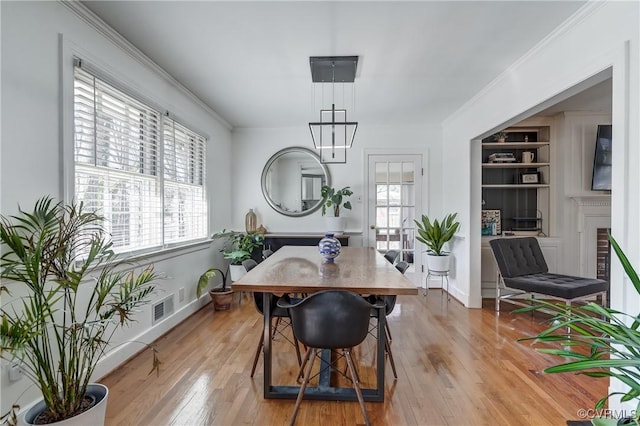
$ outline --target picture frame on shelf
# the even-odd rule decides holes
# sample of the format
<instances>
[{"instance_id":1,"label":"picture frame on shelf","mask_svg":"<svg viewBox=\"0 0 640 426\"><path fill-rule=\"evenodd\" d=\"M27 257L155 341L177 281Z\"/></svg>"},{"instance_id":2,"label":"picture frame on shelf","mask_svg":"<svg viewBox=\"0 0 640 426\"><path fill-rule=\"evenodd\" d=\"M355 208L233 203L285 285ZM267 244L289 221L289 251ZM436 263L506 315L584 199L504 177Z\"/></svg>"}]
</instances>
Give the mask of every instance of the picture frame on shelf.
<instances>
[{"instance_id":1,"label":"picture frame on shelf","mask_svg":"<svg viewBox=\"0 0 640 426\"><path fill-rule=\"evenodd\" d=\"M501 235L501 209L482 209L481 223L482 235L497 235ZM495 223L495 234L492 231L491 227L491 223Z\"/></svg>"},{"instance_id":2,"label":"picture frame on shelf","mask_svg":"<svg viewBox=\"0 0 640 426\"><path fill-rule=\"evenodd\" d=\"M520 174L520 184L539 184L541 183L541 179L540 172L525 172Z\"/></svg>"}]
</instances>

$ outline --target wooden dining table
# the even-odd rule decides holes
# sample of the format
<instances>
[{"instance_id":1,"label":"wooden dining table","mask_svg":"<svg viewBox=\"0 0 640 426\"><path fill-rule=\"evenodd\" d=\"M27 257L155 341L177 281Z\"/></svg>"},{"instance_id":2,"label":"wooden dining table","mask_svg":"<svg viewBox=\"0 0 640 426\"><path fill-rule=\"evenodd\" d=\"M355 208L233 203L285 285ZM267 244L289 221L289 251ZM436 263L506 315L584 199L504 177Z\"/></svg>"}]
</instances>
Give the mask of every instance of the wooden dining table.
<instances>
[{"instance_id":1,"label":"wooden dining table","mask_svg":"<svg viewBox=\"0 0 640 426\"><path fill-rule=\"evenodd\" d=\"M233 291L250 291L263 293L264 333L264 398L296 398L299 390L298 385L276 386L272 384L272 347L271 294L300 293L311 293L324 290L346 290L365 295L418 295L417 286L401 273L375 249L370 247L343 247L339 255L333 263L326 263L315 246L284 246L255 267L232 285ZM385 319L385 310L382 306L379 310L377 326L376 367L376 388L362 388L364 400L378 402L384 401ZM357 400L355 392L352 388L344 388L334 387L330 382L330 374L320 374L318 387L306 387L305 398L332 400ZM327 358L329 350L322 356Z\"/></svg>"}]
</instances>

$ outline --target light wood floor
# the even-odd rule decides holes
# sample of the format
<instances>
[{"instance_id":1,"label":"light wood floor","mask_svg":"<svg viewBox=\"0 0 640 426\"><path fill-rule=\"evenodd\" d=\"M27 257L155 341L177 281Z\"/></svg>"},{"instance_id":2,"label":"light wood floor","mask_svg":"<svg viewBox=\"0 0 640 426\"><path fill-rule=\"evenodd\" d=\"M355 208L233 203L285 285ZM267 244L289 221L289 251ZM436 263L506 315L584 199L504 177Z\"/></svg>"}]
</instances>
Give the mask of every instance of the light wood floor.
<instances>
[{"instance_id":1,"label":"light wood floor","mask_svg":"<svg viewBox=\"0 0 640 426\"><path fill-rule=\"evenodd\" d=\"M557 358L543 355L532 349L530 343L516 341L519 337L529 336L544 328L546 317L503 312L497 318L490 300L483 309L466 309L453 299L448 303L438 290L431 290L428 296L401 296L389 320L393 336L392 346L399 377L394 381L389 364L386 373L386 399L384 403L366 403L371 423L377 425L565 425L567 419L578 419L578 409L590 409L606 391L608 382L570 374L554 375L543 374L541 370L558 362ZM247 297L240 306L226 312L214 312L211 303L160 339L157 344L163 364L160 376L147 375L151 365L150 354L142 353L102 380L110 389L107 417L107 425L287 425L294 404L293 400L264 400L262 393L262 357L253 380L249 375L263 320ZM302 425L343 425L364 424L358 403L304 400L296 423ZM296 364L292 346L279 337L275 343L275 381L292 382ZM364 383L374 378L374 341L368 339L354 354Z\"/></svg>"}]
</instances>

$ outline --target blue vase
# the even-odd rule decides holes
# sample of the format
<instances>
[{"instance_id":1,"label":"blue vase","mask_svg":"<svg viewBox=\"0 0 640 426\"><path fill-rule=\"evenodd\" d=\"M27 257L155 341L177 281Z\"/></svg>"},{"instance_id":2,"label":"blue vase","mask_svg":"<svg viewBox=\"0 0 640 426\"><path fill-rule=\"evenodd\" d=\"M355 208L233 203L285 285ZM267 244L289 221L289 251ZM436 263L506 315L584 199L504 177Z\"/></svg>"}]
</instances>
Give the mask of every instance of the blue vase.
<instances>
[{"instance_id":1,"label":"blue vase","mask_svg":"<svg viewBox=\"0 0 640 426\"><path fill-rule=\"evenodd\" d=\"M334 234L328 232L325 237L321 239L318 245L319 251L325 262L330 263L334 262L335 257L337 257L340 253L341 245L338 239L334 238Z\"/></svg>"}]
</instances>

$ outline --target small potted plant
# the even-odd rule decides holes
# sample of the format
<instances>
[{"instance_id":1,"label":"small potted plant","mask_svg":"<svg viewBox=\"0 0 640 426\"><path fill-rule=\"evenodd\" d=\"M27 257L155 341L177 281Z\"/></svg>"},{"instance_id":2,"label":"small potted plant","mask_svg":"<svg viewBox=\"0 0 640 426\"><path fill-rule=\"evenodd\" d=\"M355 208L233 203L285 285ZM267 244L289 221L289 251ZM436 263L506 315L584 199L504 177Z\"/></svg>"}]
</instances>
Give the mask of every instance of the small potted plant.
<instances>
[{"instance_id":1,"label":"small potted plant","mask_svg":"<svg viewBox=\"0 0 640 426\"><path fill-rule=\"evenodd\" d=\"M449 271L450 264L449 253L444 250L444 244L451 240L461 224L456 219L457 213L447 215L439 222L436 218L433 222L425 215L421 215L421 221L414 220L417 226L418 234L415 238L427 246L427 252L428 270L436 272L445 272Z\"/></svg>"},{"instance_id":2,"label":"small potted plant","mask_svg":"<svg viewBox=\"0 0 640 426\"><path fill-rule=\"evenodd\" d=\"M15 289L18 297L2 302L0 327L1 355L3 360L19 365L27 378L39 388L43 399L24 414L24 424L104 424L108 389L104 386L90 381L99 362L107 352L111 338L116 330L135 321L135 314L141 306L147 303L155 288L153 282L158 278L150 266L137 273L135 269L116 260L110 237L102 228L105 218L92 211L87 211L83 203L67 205L55 202L49 197L39 199L30 213L19 208L19 215L0 218L0 241L2 245L2 256L0 260L0 276L3 281L0 291L11 295ZM8 423L18 419L11 412L2 416ZM158 369L159 363L154 349L153 371Z\"/></svg>"},{"instance_id":3,"label":"small potted plant","mask_svg":"<svg viewBox=\"0 0 640 426\"><path fill-rule=\"evenodd\" d=\"M327 209L331 209L333 213L333 216L327 216L326 221L327 229L327 233L340 234L344 232L345 226L345 218L340 216L340 212L341 208L350 210L352 207L350 201L344 199L354 194L353 193L348 186L338 190L325 184L321 189L321 195L323 199L322 204L322 215L325 216L327 212Z\"/></svg>"},{"instance_id":4,"label":"small potted plant","mask_svg":"<svg viewBox=\"0 0 640 426\"><path fill-rule=\"evenodd\" d=\"M219 311L229 310L231 306L233 297L233 292L227 288L227 277L221 269L212 267L203 273L199 278L196 289L196 296L199 298L204 290L213 278L219 275L221 279L222 286L211 289L209 292L214 304L214 310Z\"/></svg>"},{"instance_id":5,"label":"small potted plant","mask_svg":"<svg viewBox=\"0 0 640 426\"><path fill-rule=\"evenodd\" d=\"M230 261L229 268L229 273L225 274L222 270L216 267L211 267L200 276L196 288L196 294L198 298L214 277L220 276L222 286L211 289L209 293L214 303L214 309L218 311L230 309L234 292L226 286L228 277L233 281L240 279L246 272L242 263L243 261L251 258L255 250L261 246L264 240L264 235L258 232L252 233L246 233L223 230L213 235L212 239L226 238L228 244L220 250L224 258Z\"/></svg>"},{"instance_id":6,"label":"small potted plant","mask_svg":"<svg viewBox=\"0 0 640 426\"><path fill-rule=\"evenodd\" d=\"M223 254L223 258L230 261L229 268L229 274L224 276L226 281L227 276L232 281L236 281L244 275L245 271L242 262L253 257L254 252L261 247L264 241L264 234L259 232L247 233L223 230L211 236L213 240L223 238L227 240L225 246L219 250ZM217 268L211 268L205 273ZM215 274L208 277L212 278Z\"/></svg>"},{"instance_id":7,"label":"small potted plant","mask_svg":"<svg viewBox=\"0 0 640 426\"><path fill-rule=\"evenodd\" d=\"M494 140L495 140L500 143L504 143L508 137L508 135L506 132L502 131L499 132L493 135Z\"/></svg>"}]
</instances>

